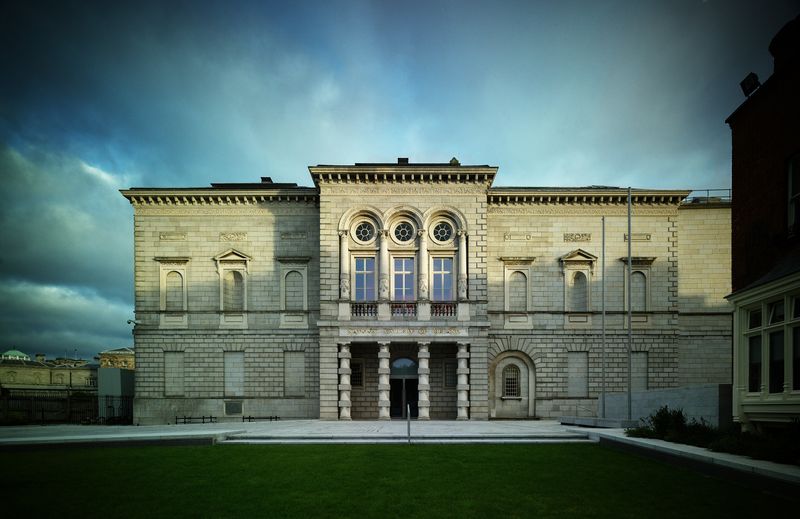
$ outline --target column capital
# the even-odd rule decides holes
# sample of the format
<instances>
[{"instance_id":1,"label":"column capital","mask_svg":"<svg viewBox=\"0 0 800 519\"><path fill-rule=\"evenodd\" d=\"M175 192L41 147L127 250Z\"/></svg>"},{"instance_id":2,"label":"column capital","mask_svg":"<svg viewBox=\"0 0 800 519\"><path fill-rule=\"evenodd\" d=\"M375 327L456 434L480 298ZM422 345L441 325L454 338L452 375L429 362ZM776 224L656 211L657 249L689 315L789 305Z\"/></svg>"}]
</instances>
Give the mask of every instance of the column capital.
<instances>
[{"instance_id":1,"label":"column capital","mask_svg":"<svg viewBox=\"0 0 800 519\"><path fill-rule=\"evenodd\" d=\"M417 235L420 237L426 237L426 234L427 230L423 228L421 228L417 230Z\"/></svg>"},{"instance_id":2,"label":"column capital","mask_svg":"<svg viewBox=\"0 0 800 519\"><path fill-rule=\"evenodd\" d=\"M381 238L385 239L388 238L389 233L389 229L381 229L376 232L381 236Z\"/></svg>"},{"instance_id":3,"label":"column capital","mask_svg":"<svg viewBox=\"0 0 800 519\"><path fill-rule=\"evenodd\" d=\"M431 345L431 341L427 340L418 340L416 342L418 346L423 346L428 347Z\"/></svg>"},{"instance_id":4,"label":"column capital","mask_svg":"<svg viewBox=\"0 0 800 519\"><path fill-rule=\"evenodd\" d=\"M341 341L337 341L337 345L340 347L347 347L351 346L351 341L343 341L339 340Z\"/></svg>"},{"instance_id":5,"label":"column capital","mask_svg":"<svg viewBox=\"0 0 800 519\"><path fill-rule=\"evenodd\" d=\"M457 341L457 345L460 347L464 347L469 348L470 344L469 342L461 341Z\"/></svg>"},{"instance_id":6,"label":"column capital","mask_svg":"<svg viewBox=\"0 0 800 519\"><path fill-rule=\"evenodd\" d=\"M457 231L457 235L460 237L465 237L469 234L468 233L466 229L460 229Z\"/></svg>"},{"instance_id":7,"label":"column capital","mask_svg":"<svg viewBox=\"0 0 800 519\"><path fill-rule=\"evenodd\" d=\"M383 346L388 347L391 343L391 341L376 341L379 346Z\"/></svg>"},{"instance_id":8,"label":"column capital","mask_svg":"<svg viewBox=\"0 0 800 519\"><path fill-rule=\"evenodd\" d=\"M349 235L349 231L347 230L339 230L338 232L338 236L341 237L346 237Z\"/></svg>"}]
</instances>

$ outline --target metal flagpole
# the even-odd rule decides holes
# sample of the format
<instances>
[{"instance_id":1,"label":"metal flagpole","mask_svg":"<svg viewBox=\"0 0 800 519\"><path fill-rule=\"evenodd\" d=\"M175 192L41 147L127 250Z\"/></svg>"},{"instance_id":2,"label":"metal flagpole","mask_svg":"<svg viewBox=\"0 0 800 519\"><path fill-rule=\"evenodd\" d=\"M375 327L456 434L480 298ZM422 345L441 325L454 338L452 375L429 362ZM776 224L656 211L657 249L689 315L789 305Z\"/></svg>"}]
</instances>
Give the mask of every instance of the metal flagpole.
<instances>
[{"instance_id":1,"label":"metal flagpole","mask_svg":"<svg viewBox=\"0 0 800 519\"><path fill-rule=\"evenodd\" d=\"M632 237L631 230L631 189L629 186L628 191L628 203L627 207L628 219L627 262L627 295L628 317L628 332L627 363L628 367L627 386L627 419L632 421L631 383L632 379L632 364L631 360L632 342L632 319L631 284L631 271L632 267L631 248Z\"/></svg>"},{"instance_id":2,"label":"metal flagpole","mask_svg":"<svg viewBox=\"0 0 800 519\"><path fill-rule=\"evenodd\" d=\"M605 354L606 338L605 319L606 315L605 302L606 304L605 289L605 279L606 275L605 268L605 216L601 218L602 226L601 271L602 302L601 305L602 310L601 319L602 336L601 351L601 418L605 419L606 415L605 399L606 381L606 352Z\"/></svg>"}]
</instances>

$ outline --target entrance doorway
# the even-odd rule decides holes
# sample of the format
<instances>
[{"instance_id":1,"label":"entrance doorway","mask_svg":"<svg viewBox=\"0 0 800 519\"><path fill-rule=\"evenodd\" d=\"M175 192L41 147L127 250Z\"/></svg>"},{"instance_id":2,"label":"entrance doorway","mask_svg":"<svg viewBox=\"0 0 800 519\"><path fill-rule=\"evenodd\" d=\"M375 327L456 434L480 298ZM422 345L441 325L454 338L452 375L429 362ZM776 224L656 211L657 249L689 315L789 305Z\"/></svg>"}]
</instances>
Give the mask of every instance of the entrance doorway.
<instances>
[{"instance_id":1,"label":"entrance doorway","mask_svg":"<svg viewBox=\"0 0 800 519\"><path fill-rule=\"evenodd\" d=\"M393 418L408 418L409 407L410 405L410 418L418 418L418 384L417 363L413 360L409 358L398 358L392 362L390 380L390 416Z\"/></svg>"}]
</instances>

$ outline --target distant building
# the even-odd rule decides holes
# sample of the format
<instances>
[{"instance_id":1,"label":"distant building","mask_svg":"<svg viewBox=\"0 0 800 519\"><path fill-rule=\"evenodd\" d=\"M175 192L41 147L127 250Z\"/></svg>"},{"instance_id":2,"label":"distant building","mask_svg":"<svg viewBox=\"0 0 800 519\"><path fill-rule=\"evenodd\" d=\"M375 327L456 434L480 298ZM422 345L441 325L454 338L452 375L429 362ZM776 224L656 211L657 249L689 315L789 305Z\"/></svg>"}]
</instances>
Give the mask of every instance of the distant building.
<instances>
[{"instance_id":1,"label":"distant building","mask_svg":"<svg viewBox=\"0 0 800 519\"><path fill-rule=\"evenodd\" d=\"M134 370L135 368L135 356L133 348L123 347L124 348L111 349L100 352L98 359L101 368L116 368Z\"/></svg>"},{"instance_id":2,"label":"distant building","mask_svg":"<svg viewBox=\"0 0 800 519\"><path fill-rule=\"evenodd\" d=\"M733 400L735 418L746 428L757 428L800 418L800 16L783 27L768 46L774 60L773 74L726 119L732 131L732 178L735 197L732 212L732 293L728 299L735 305L734 324L734 377Z\"/></svg>"},{"instance_id":3,"label":"distant building","mask_svg":"<svg viewBox=\"0 0 800 519\"><path fill-rule=\"evenodd\" d=\"M82 359L59 358L48 361L43 354L35 354L35 360L31 360L30 356L16 350L11 350L0 355L0 424L63 422L79 423L96 419L97 413L97 400L98 366Z\"/></svg>"},{"instance_id":4,"label":"distant building","mask_svg":"<svg viewBox=\"0 0 800 519\"><path fill-rule=\"evenodd\" d=\"M30 356L17 350L10 350L0 355L0 387L7 390L33 389L38 390L55 390L70 389L95 390L97 383L97 365L90 364L87 360L58 358L51 360L46 360L43 354L36 354L35 360L31 360Z\"/></svg>"}]
</instances>

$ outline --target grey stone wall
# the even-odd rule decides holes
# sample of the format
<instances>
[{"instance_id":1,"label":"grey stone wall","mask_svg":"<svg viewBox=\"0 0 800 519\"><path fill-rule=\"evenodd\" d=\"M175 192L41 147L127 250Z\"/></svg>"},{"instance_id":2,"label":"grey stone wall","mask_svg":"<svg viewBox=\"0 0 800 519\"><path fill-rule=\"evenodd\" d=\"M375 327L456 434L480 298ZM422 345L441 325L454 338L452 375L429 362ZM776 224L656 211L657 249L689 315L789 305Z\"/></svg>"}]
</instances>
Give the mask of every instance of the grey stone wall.
<instances>
[{"instance_id":1,"label":"grey stone wall","mask_svg":"<svg viewBox=\"0 0 800 519\"><path fill-rule=\"evenodd\" d=\"M677 388L632 392L631 404L632 410L631 416L633 420L640 420L654 413L661 407L666 405L671 409L682 409L687 419L704 420L715 426L726 427L732 424L731 389L731 384L706 384ZM627 419L627 393L622 393L606 394L606 417L616 419Z\"/></svg>"}]
</instances>

